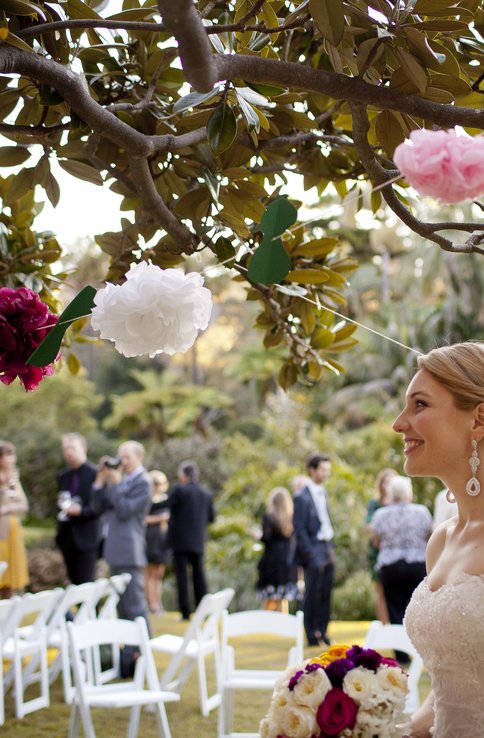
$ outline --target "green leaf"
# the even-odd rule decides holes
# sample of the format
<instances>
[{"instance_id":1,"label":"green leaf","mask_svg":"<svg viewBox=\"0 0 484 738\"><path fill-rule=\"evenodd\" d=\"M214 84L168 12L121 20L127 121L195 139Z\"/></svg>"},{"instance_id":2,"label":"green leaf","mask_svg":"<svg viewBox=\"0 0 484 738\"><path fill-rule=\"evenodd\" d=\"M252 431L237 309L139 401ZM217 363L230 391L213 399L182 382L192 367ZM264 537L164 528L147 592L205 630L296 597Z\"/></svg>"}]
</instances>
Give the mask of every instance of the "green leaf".
<instances>
[{"instance_id":1,"label":"green leaf","mask_svg":"<svg viewBox=\"0 0 484 738\"><path fill-rule=\"evenodd\" d=\"M207 132L208 140L214 156L218 156L231 146L235 138L237 131L237 123L236 118L230 106L225 101L218 104L212 113L207 123Z\"/></svg>"},{"instance_id":2,"label":"green leaf","mask_svg":"<svg viewBox=\"0 0 484 738\"><path fill-rule=\"evenodd\" d=\"M35 172L34 168L24 168L11 180L6 194L4 197L5 204L9 204L18 200L30 190L34 187L34 176Z\"/></svg>"},{"instance_id":3,"label":"green leaf","mask_svg":"<svg viewBox=\"0 0 484 738\"><path fill-rule=\"evenodd\" d=\"M191 108L195 107L221 93L216 88L208 93L191 93L180 98L173 106L173 112L178 114Z\"/></svg>"},{"instance_id":4,"label":"green leaf","mask_svg":"<svg viewBox=\"0 0 484 738\"><path fill-rule=\"evenodd\" d=\"M235 249L232 243L229 239L224 237L221 237L213 244L212 249L217 256L220 262L226 262L228 259L235 258Z\"/></svg>"},{"instance_id":5,"label":"green leaf","mask_svg":"<svg viewBox=\"0 0 484 738\"><path fill-rule=\"evenodd\" d=\"M125 20L129 21L146 20L151 18L159 12L157 7L142 7L140 8L133 8L122 11L106 17L107 20Z\"/></svg>"},{"instance_id":6,"label":"green leaf","mask_svg":"<svg viewBox=\"0 0 484 738\"><path fill-rule=\"evenodd\" d=\"M396 114L388 110L384 110L379 113L375 123L375 131L378 141L388 156L392 159L395 147L405 140L405 132L402 128L400 119Z\"/></svg>"},{"instance_id":7,"label":"green leaf","mask_svg":"<svg viewBox=\"0 0 484 738\"><path fill-rule=\"evenodd\" d=\"M297 221L297 209L288 201L286 197L280 197L270 203L266 209L260 224L260 229L264 235L264 241L270 241L280 235Z\"/></svg>"},{"instance_id":8,"label":"green leaf","mask_svg":"<svg viewBox=\"0 0 484 738\"><path fill-rule=\"evenodd\" d=\"M68 0L68 2L63 4L63 8L67 13L68 16L75 19L81 19L85 18L90 19L99 19L102 17L86 3L82 2L82 0Z\"/></svg>"},{"instance_id":9,"label":"green leaf","mask_svg":"<svg viewBox=\"0 0 484 738\"><path fill-rule=\"evenodd\" d=\"M327 272L314 268L310 268L306 269L297 269L289 272L286 277L286 281L299 283L300 284L320 284L329 281L330 277Z\"/></svg>"},{"instance_id":10,"label":"green leaf","mask_svg":"<svg viewBox=\"0 0 484 738\"><path fill-rule=\"evenodd\" d=\"M90 313L94 304L94 297L97 290L88 284L69 304L61 314L57 323L42 342L28 359L27 364L35 366L46 366L52 363L58 355L61 343L64 335L71 323L83 316Z\"/></svg>"},{"instance_id":11,"label":"green leaf","mask_svg":"<svg viewBox=\"0 0 484 738\"><path fill-rule=\"evenodd\" d=\"M397 47L395 49L396 56L409 80L413 81L417 87L420 93L424 93L427 87L428 81L427 75L424 69L419 62L413 55L401 48Z\"/></svg>"},{"instance_id":12,"label":"green leaf","mask_svg":"<svg viewBox=\"0 0 484 738\"><path fill-rule=\"evenodd\" d=\"M35 53L32 47L30 46L24 41L13 33L10 32L4 42L15 47L28 52Z\"/></svg>"},{"instance_id":13,"label":"green leaf","mask_svg":"<svg viewBox=\"0 0 484 738\"><path fill-rule=\"evenodd\" d=\"M281 239L279 238L269 241L264 240L249 261L248 276L251 281L263 284L276 284L286 277L291 267L291 260L284 248Z\"/></svg>"},{"instance_id":14,"label":"green leaf","mask_svg":"<svg viewBox=\"0 0 484 738\"><path fill-rule=\"evenodd\" d=\"M56 207L59 201L60 197L60 188L54 176L49 172L46 177L43 185L46 192L48 198L54 208Z\"/></svg>"},{"instance_id":15,"label":"green leaf","mask_svg":"<svg viewBox=\"0 0 484 738\"><path fill-rule=\"evenodd\" d=\"M38 5L28 1L29 0L2 0L1 5L2 10L3 10L10 14L22 16L28 16L37 15L45 21L47 19L43 8Z\"/></svg>"},{"instance_id":16,"label":"green leaf","mask_svg":"<svg viewBox=\"0 0 484 738\"><path fill-rule=\"evenodd\" d=\"M323 36L335 46L339 44L343 36L345 23L343 0L310 0L309 6L311 14L317 27Z\"/></svg>"},{"instance_id":17,"label":"green leaf","mask_svg":"<svg viewBox=\"0 0 484 738\"><path fill-rule=\"evenodd\" d=\"M30 157L30 152L28 148L23 146L4 146L0 148L0 167L7 167L20 165Z\"/></svg>"},{"instance_id":18,"label":"green leaf","mask_svg":"<svg viewBox=\"0 0 484 738\"><path fill-rule=\"evenodd\" d=\"M99 171L92 166L79 161L63 160L65 161L59 161L59 165L66 171L77 178L98 185L103 185L103 180Z\"/></svg>"}]
</instances>

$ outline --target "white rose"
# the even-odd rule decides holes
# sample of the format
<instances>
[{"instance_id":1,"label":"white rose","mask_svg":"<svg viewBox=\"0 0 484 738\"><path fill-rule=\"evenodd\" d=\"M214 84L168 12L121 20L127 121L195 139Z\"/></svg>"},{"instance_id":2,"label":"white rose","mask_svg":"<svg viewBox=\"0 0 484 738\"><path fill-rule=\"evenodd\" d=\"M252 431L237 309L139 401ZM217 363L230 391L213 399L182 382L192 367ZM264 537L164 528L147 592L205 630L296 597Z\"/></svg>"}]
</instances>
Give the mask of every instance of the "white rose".
<instances>
[{"instance_id":1,"label":"white rose","mask_svg":"<svg viewBox=\"0 0 484 738\"><path fill-rule=\"evenodd\" d=\"M323 669L316 669L303 675L294 688L293 692L295 700L299 703L315 710L317 709L332 686L330 681Z\"/></svg>"},{"instance_id":2,"label":"white rose","mask_svg":"<svg viewBox=\"0 0 484 738\"><path fill-rule=\"evenodd\" d=\"M320 733L316 720L316 713L309 708L304 706L292 705L281 715L281 726L283 730L283 734L289 738L307 738Z\"/></svg>"},{"instance_id":3,"label":"white rose","mask_svg":"<svg viewBox=\"0 0 484 738\"><path fill-rule=\"evenodd\" d=\"M276 738L280 733L280 729L277 723L275 723L273 719L266 715L261 721L259 725L259 732L260 738Z\"/></svg>"},{"instance_id":4,"label":"white rose","mask_svg":"<svg viewBox=\"0 0 484 738\"><path fill-rule=\"evenodd\" d=\"M278 678L275 684L275 691L276 691L282 688L287 688L290 680L298 671L302 671L306 662L303 665L295 667L296 666L291 666L287 667L284 671Z\"/></svg>"},{"instance_id":5,"label":"white rose","mask_svg":"<svg viewBox=\"0 0 484 738\"><path fill-rule=\"evenodd\" d=\"M203 278L195 272L186 274L180 269L163 269L142 261L128 272L126 282L121 285L108 284L96 293L91 318L92 327L100 332L101 338L113 341L117 350L128 357L147 354L151 357L163 352L170 355L185 351L192 346L199 331L207 328L212 308L212 297L210 291L203 286Z\"/></svg>"},{"instance_id":6,"label":"white rose","mask_svg":"<svg viewBox=\"0 0 484 738\"><path fill-rule=\"evenodd\" d=\"M356 704L360 704L370 697L373 693L375 686L375 676L374 672L368 670L363 667L357 667L347 672L343 680L343 688L347 695L353 699Z\"/></svg>"},{"instance_id":7,"label":"white rose","mask_svg":"<svg viewBox=\"0 0 484 738\"><path fill-rule=\"evenodd\" d=\"M379 689L387 690L388 691L397 698L404 699L408 689L407 683L409 679L407 675L401 668L383 665L377 670L376 677Z\"/></svg>"}]
</instances>

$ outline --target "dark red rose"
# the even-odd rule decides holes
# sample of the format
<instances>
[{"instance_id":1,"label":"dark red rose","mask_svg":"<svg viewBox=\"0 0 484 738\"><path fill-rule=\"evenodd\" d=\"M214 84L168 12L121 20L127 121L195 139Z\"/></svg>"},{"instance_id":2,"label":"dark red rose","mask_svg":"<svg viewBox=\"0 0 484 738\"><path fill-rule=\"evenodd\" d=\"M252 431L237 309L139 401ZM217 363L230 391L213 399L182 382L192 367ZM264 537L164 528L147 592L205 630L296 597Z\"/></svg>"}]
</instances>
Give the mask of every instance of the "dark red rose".
<instances>
[{"instance_id":1,"label":"dark red rose","mask_svg":"<svg viewBox=\"0 0 484 738\"><path fill-rule=\"evenodd\" d=\"M401 668L399 663L395 659L388 657L383 657L381 663L382 665L386 665L390 667L399 667Z\"/></svg>"},{"instance_id":2,"label":"dark red rose","mask_svg":"<svg viewBox=\"0 0 484 738\"><path fill-rule=\"evenodd\" d=\"M47 306L36 293L28 288L23 287L18 289L0 288L0 381L5 384L11 384L17 377L26 390L34 390L45 376L51 375L54 370L52 365L41 367L29 366L26 362L57 321L57 316L50 312Z\"/></svg>"},{"instance_id":3,"label":"dark red rose","mask_svg":"<svg viewBox=\"0 0 484 738\"><path fill-rule=\"evenodd\" d=\"M342 690L337 688L332 688L326 695L323 701L317 710L316 719L321 732L320 738L333 738L339 735L346 728L352 729L355 725L358 708L354 701Z\"/></svg>"}]
</instances>

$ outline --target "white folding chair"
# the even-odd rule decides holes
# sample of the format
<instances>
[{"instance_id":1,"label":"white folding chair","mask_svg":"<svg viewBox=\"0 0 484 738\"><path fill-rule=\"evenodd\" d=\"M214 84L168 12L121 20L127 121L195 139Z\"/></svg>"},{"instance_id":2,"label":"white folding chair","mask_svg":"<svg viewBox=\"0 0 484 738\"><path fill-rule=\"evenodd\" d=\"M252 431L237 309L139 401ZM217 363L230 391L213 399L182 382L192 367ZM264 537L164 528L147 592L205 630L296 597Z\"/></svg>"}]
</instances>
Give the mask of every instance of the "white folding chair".
<instances>
[{"instance_id":1,"label":"white folding chair","mask_svg":"<svg viewBox=\"0 0 484 738\"><path fill-rule=\"evenodd\" d=\"M405 708L405 713L413 713L418 709L420 702L418 684L423 668L423 663L422 659L411 642L404 626L396 624L386 625L377 620L371 623L366 635L364 645L365 648L371 648L376 650L389 649L401 651L407 654L411 659L410 666L406 670L408 674L408 694L406 699Z\"/></svg>"},{"instance_id":2,"label":"white folding chair","mask_svg":"<svg viewBox=\"0 0 484 738\"><path fill-rule=\"evenodd\" d=\"M106 589L107 585L107 579L100 579L93 582L87 582L79 585L71 584L64 590L55 610L49 619L46 626L46 638L48 647L57 650L57 654L49 666L49 681L51 685L61 672L62 674L64 699L69 705L72 700L73 689L66 626L66 619L71 618L73 622L80 623L95 618L96 614L96 606ZM28 684L39 680L39 655L33 655L25 669L25 679ZM28 632L29 628L24 628L23 633Z\"/></svg>"},{"instance_id":3,"label":"white folding chair","mask_svg":"<svg viewBox=\"0 0 484 738\"><path fill-rule=\"evenodd\" d=\"M0 576L2 576L5 571L8 567L8 563L4 561L0 561Z\"/></svg>"},{"instance_id":4,"label":"white folding chair","mask_svg":"<svg viewBox=\"0 0 484 738\"><path fill-rule=\"evenodd\" d=\"M266 639L276 637L288 639L289 643L287 666L303 662L303 645L304 639L303 614L300 610L294 615L271 611L254 610L229 614L225 611L222 616L222 639L221 643L222 665L222 678L221 703L219 712L218 731L219 738L256 738L260 733L242 733L233 731L234 690L273 690L276 681L282 673L283 669L243 669L236 666L235 649L232 639L244 636L262 636ZM245 644L238 643L239 651L243 650Z\"/></svg>"},{"instance_id":5,"label":"white folding chair","mask_svg":"<svg viewBox=\"0 0 484 738\"><path fill-rule=\"evenodd\" d=\"M61 588L23 595L11 623L13 630L3 644L3 658L11 660L11 665L4 677L6 689L13 683L15 695L15 710L17 718L21 718L33 711L50 706L49 691L46 630L46 624L56 607L63 593ZM25 674L27 664L23 664L27 656L31 660L34 656L38 661L39 671L38 680L40 688L40 696L27 700L23 699L28 680ZM34 616L33 622L27 627L22 627L22 622L26 619L30 620Z\"/></svg>"},{"instance_id":6,"label":"white folding chair","mask_svg":"<svg viewBox=\"0 0 484 738\"><path fill-rule=\"evenodd\" d=\"M96 738L91 712L91 707L108 708L131 708L127 738L135 738L139 726L140 710L143 705L153 705L157 716L160 738L170 738L170 732L164 703L181 699L178 694L160 689L152 652L150 648L146 621L140 617L133 621L118 619L105 619L86 622L80 625L68 623L67 628L73 667L75 691L72 705L69 738L77 738L80 720L82 722L85 738ZM114 644L136 646L141 653L137 660L133 680L114 684L97 684L94 666L89 666L89 661L100 646Z\"/></svg>"},{"instance_id":7,"label":"white folding chair","mask_svg":"<svg viewBox=\"0 0 484 738\"><path fill-rule=\"evenodd\" d=\"M106 579L106 586L105 590L101 595L97 615L97 619L117 618L117 606L121 596L123 594L131 579L131 574L127 573L117 574ZM120 648L115 644L108 650L110 666L103 669L100 649L96 649L93 654L94 667L96 671L96 679L99 684L108 682L118 677L120 673Z\"/></svg>"},{"instance_id":8,"label":"white folding chair","mask_svg":"<svg viewBox=\"0 0 484 738\"><path fill-rule=\"evenodd\" d=\"M227 608L235 593L232 588L227 588L219 592L205 595L200 602L183 637L167 633L151 639L150 643L152 650L173 656L160 678L160 687L180 693L194 666L197 665L201 711L203 716L208 716L211 710L220 705L221 697L220 691L221 683L221 661L219 631L219 623L222 612ZM215 692L209 695L206 674L206 659L211 656L214 660L215 672Z\"/></svg>"},{"instance_id":9,"label":"white folding chair","mask_svg":"<svg viewBox=\"0 0 484 738\"><path fill-rule=\"evenodd\" d=\"M9 599L0 600L0 725L3 725L5 721L4 681L3 662L3 646L7 639L11 637L15 629L16 623L19 621L18 612L21 607L21 596L15 596Z\"/></svg>"}]
</instances>

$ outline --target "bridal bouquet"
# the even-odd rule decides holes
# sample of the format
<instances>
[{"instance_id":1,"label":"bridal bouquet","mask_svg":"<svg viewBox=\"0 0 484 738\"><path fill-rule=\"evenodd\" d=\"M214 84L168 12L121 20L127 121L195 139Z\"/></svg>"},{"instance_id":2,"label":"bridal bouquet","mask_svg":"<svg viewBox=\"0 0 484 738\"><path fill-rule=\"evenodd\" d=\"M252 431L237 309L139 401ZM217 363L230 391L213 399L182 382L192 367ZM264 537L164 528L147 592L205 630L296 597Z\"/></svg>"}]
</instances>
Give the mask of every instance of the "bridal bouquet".
<instances>
[{"instance_id":1,"label":"bridal bouquet","mask_svg":"<svg viewBox=\"0 0 484 738\"><path fill-rule=\"evenodd\" d=\"M396 738L405 732L404 726L400 725L407 691L407 675L394 659L384 657L376 651L355 646L334 645L326 652L296 667L289 667L276 683L268 713L260 723L260 738Z\"/></svg>"}]
</instances>

